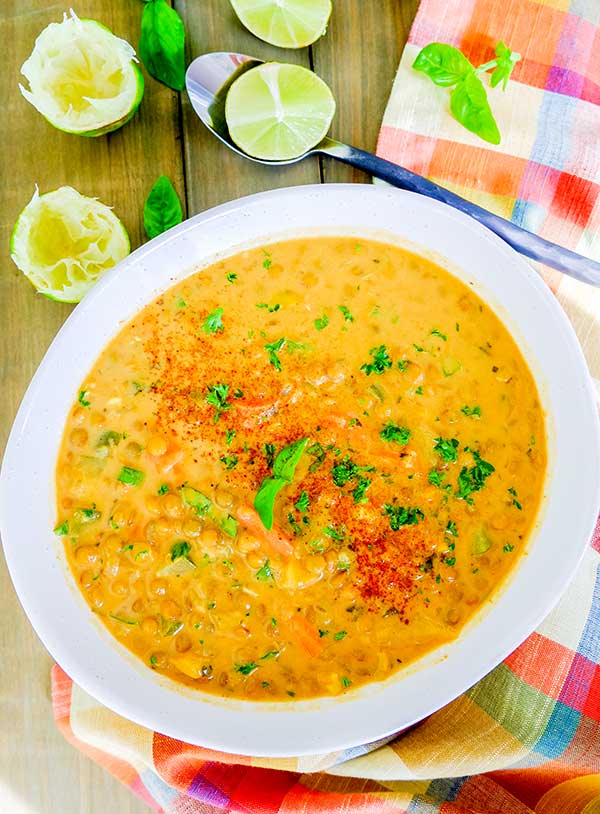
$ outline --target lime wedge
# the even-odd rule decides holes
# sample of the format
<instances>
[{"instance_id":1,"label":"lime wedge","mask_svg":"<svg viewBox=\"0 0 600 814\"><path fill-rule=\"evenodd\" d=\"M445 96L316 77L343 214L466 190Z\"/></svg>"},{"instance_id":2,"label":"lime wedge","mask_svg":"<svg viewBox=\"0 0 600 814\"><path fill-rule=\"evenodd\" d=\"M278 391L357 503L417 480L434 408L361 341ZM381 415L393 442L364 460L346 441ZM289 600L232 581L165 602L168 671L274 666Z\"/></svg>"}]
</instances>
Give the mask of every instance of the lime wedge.
<instances>
[{"instance_id":1,"label":"lime wedge","mask_svg":"<svg viewBox=\"0 0 600 814\"><path fill-rule=\"evenodd\" d=\"M23 96L56 128L68 133L86 136L98 136L117 129L126 123L135 113L142 99L144 88L143 76L135 63L135 52L129 43L117 37L95 20L80 20L71 10L71 17L64 16L63 22L49 24L37 38L32 53L20 70L29 82L29 90L20 85Z\"/></svg>"},{"instance_id":2,"label":"lime wedge","mask_svg":"<svg viewBox=\"0 0 600 814\"><path fill-rule=\"evenodd\" d=\"M12 259L39 292L55 300L66 302L79 302L103 273L128 255L130 251L129 237L123 225L109 207L92 198L84 196L71 187L63 187L40 196L37 190L19 216L13 230L10 247Z\"/></svg>"},{"instance_id":3,"label":"lime wedge","mask_svg":"<svg viewBox=\"0 0 600 814\"><path fill-rule=\"evenodd\" d=\"M229 0L243 25L255 36L273 45L285 48L299 48L307 46L314 42L325 33L332 8L331 0Z\"/></svg>"},{"instance_id":4,"label":"lime wedge","mask_svg":"<svg viewBox=\"0 0 600 814\"><path fill-rule=\"evenodd\" d=\"M271 62L253 68L240 76L231 86L226 97L225 114L230 135L235 144L251 156L267 160L287 160L296 158L319 143L327 134L335 112L335 101L329 87L310 70L296 65Z\"/></svg>"}]
</instances>

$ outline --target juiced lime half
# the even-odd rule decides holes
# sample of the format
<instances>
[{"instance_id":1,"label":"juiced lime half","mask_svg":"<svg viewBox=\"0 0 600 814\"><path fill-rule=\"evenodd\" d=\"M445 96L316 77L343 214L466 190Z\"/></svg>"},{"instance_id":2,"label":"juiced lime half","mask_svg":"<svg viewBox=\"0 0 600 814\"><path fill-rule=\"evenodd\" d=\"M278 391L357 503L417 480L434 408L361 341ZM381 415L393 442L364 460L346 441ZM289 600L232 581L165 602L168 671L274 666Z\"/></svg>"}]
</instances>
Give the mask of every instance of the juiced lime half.
<instances>
[{"instance_id":1,"label":"juiced lime half","mask_svg":"<svg viewBox=\"0 0 600 814\"><path fill-rule=\"evenodd\" d=\"M243 25L253 34L264 41L283 48L299 48L307 46L314 42L325 33L327 25L332 9L331 0L229 0Z\"/></svg>"},{"instance_id":2,"label":"juiced lime half","mask_svg":"<svg viewBox=\"0 0 600 814\"><path fill-rule=\"evenodd\" d=\"M81 20L71 11L70 18L65 14L63 22L49 24L37 38L31 55L20 70L29 82L29 90L20 85L23 96L55 127L65 132L85 136L98 136L119 128L133 116L141 101L144 89L143 77L135 62L135 50L124 40L119 38L98 22L86 19Z\"/></svg>"},{"instance_id":3,"label":"juiced lime half","mask_svg":"<svg viewBox=\"0 0 600 814\"><path fill-rule=\"evenodd\" d=\"M103 273L131 253L129 237L123 225L109 207L92 198L84 196L71 187L66 186L42 195L36 190L31 200L19 216L12 233L10 249L12 259L40 293L58 301L79 302Z\"/></svg>"},{"instance_id":4,"label":"juiced lime half","mask_svg":"<svg viewBox=\"0 0 600 814\"><path fill-rule=\"evenodd\" d=\"M231 138L243 151L254 157L266 160L288 160L298 157L318 144L327 134L335 112L335 101L329 87L321 79L308 69L295 65L270 62L253 68L240 76L231 86L226 97L225 112L227 124Z\"/></svg>"}]
</instances>

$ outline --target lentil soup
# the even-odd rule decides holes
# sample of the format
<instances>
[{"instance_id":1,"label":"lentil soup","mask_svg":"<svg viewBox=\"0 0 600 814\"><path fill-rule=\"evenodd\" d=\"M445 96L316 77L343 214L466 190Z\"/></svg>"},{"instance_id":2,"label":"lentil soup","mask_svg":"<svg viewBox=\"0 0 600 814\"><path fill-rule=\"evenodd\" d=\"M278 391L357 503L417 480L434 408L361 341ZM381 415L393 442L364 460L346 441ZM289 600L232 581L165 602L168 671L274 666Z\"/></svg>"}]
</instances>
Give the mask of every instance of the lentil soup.
<instances>
[{"instance_id":1,"label":"lentil soup","mask_svg":"<svg viewBox=\"0 0 600 814\"><path fill-rule=\"evenodd\" d=\"M151 668L190 686L226 697L271 701L333 695L382 679L458 635L471 616L491 599L521 555L539 509L546 467L545 425L535 382L515 342L496 315L470 288L434 263L396 246L355 238L314 237L276 243L227 258L181 282L144 308L110 343L83 382L67 421L57 467L57 535L62 536L69 565L89 606L117 638Z\"/></svg>"}]
</instances>

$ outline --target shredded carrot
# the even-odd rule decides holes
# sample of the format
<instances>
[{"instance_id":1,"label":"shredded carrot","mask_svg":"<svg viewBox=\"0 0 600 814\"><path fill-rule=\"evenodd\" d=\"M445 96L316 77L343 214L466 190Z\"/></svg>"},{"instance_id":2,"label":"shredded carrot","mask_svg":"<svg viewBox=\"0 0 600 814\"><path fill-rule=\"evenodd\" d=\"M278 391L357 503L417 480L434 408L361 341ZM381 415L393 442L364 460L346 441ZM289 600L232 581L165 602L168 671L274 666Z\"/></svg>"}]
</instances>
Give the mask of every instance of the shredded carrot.
<instances>
[{"instance_id":1,"label":"shredded carrot","mask_svg":"<svg viewBox=\"0 0 600 814\"><path fill-rule=\"evenodd\" d=\"M254 508L248 505L242 504L236 509L236 517L246 528L260 540L264 542L273 552L278 554L285 558L289 558L293 553L294 549L290 540L278 526L274 524L270 531L265 528L258 514Z\"/></svg>"},{"instance_id":2,"label":"shredded carrot","mask_svg":"<svg viewBox=\"0 0 600 814\"><path fill-rule=\"evenodd\" d=\"M310 657L317 657L322 651L324 646L323 641L320 637L318 631L305 617L302 613L295 613L289 620L289 626L292 636Z\"/></svg>"}]
</instances>

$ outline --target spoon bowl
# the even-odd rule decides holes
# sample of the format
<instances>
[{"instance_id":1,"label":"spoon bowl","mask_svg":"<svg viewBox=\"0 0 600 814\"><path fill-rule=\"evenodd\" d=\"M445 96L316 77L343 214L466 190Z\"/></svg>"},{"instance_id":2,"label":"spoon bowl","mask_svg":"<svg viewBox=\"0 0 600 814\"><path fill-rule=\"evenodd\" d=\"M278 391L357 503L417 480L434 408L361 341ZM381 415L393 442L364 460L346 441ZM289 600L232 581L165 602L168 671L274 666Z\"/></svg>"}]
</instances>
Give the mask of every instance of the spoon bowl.
<instances>
[{"instance_id":1,"label":"spoon bowl","mask_svg":"<svg viewBox=\"0 0 600 814\"><path fill-rule=\"evenodd\" d=\"M225 116L225 103L229 89L238 77L250 69L263 64L263 60L236 52L212 52L198 57L189 66L186 73L186 89L193 108L203 123L220 141L240 156L256 163L272 166L282 166L296 163L311 155L327 155L343 163L353 166L395 186L438 200L470 216L500 237L518 252L591 285L600 286L600 263L551 242L463 198L402 167L363 150L326 137L313 148L294 158L274 161L255 158L242 150L231 140Z\"/></svg>"}]
</instances>

